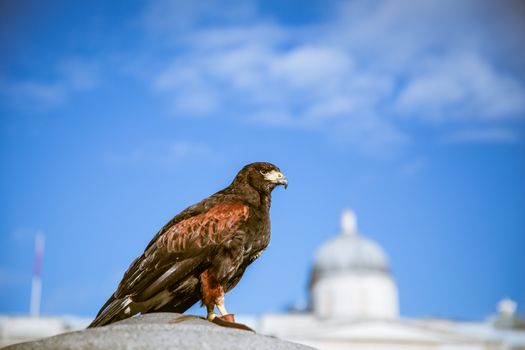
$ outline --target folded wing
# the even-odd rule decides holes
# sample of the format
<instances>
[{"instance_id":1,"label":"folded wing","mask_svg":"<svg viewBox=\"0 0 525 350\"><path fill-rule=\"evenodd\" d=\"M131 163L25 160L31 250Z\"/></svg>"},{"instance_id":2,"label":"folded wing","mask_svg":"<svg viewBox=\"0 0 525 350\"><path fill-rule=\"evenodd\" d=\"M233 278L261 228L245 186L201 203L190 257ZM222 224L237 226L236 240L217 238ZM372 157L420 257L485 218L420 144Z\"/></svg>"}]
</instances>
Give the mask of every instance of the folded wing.
<instances>
[{"instance_id":1,"label":"folded wing","mask_svg":"<svg viewBox=\"0 0 525 350\"><path fill-rule=\"evenodd\" d=\"M242 227L248 218L249 212L249 207L239 202L210 204L200 202L198 206L191 207L174 218L158 233L148 246L143 254L132 263L126 272L116 291L102 308L90 327L104 325L139 312L143 313L153 309L158 309L168 302L177 299L177 286L181 284L190 276L197 276L207 268L221 246L226 245ZM200 296L196 296L194 300L198 300Z\"/></svg>"}]
</instances>

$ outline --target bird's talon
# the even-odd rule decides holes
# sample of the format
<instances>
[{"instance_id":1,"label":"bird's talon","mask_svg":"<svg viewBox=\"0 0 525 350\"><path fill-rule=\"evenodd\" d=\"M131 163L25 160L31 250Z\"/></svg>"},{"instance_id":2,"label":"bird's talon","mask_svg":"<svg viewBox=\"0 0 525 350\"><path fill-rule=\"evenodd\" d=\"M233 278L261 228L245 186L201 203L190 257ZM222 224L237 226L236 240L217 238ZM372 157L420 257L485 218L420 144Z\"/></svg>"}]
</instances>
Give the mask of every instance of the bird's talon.
<instances>
[{"instance_id":1,"label":"bird's talon","mask_svg":"<svg viewBox=\"0 0 525 350\"><path fill-rule=\"evenodd\" d=\"M216 313L212 312L210 313L208 313L207 318L208 321L212 321L219 316Z\"/></svg>"},{"instance_id":2,"label":"bird's talon","mask_svg":"<svg viewBox=\"0 0 525 350\"><path fill-rule=\"evenodd\" d=\"M231 328L248 331L255 333L256 333L253 329L243 324L238 323L225 320L223 315L223 317L218 317L214 318L211 322L219 326L225 327L227 328Z\"/></svg>"},{"instance_id":3,"label":"bird's talon","mask_svg":"<svg viewBox=\"0 0 525 350\"><path fill-rule=\"evenodd\" d=\"M235 323L235 321L234 314L225 314L220 317L220 318L225 321Z\"/></svg>"}]
</instances>

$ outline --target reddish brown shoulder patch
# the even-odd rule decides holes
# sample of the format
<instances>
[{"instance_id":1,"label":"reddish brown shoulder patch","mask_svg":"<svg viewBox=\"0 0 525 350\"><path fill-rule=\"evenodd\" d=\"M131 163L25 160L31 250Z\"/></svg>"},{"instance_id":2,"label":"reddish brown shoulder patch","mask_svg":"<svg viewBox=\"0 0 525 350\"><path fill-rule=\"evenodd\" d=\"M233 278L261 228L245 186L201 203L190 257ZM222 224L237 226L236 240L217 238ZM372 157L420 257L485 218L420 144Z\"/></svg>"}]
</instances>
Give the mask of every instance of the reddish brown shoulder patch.
<instances>
[{"instance_id":1,"label":"reddish brown shoulder patch","mask_svg":"<svg viewBox=\"0 0 525 350\"><path fill-rule=\"evenodd\" d=\"M182 221L173 226L168 229L161 239L161 244L166 246L168 251L172 252L183 251L188 248L198 248L203 247L209 244L216 244L221 243L238 230L242 222L248 219L249 213L249 207L239 202L232 203L217 204L204 213L192 217Z\"/></svg>"}]
</instances>

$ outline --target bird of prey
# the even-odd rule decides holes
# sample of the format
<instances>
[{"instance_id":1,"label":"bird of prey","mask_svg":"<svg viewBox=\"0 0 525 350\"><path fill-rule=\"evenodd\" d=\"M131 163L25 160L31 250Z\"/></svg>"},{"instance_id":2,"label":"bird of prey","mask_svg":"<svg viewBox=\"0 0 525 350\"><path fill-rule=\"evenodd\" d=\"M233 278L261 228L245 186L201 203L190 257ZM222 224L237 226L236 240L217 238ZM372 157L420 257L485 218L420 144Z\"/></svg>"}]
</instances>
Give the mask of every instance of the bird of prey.
<instances>
[{"instance_id":1,"label":"bird of prey","mask_svg":"<svg viewBox=\"0 0 525 350\"><path fill-rule=\"evenodd\" d=\"M158 232L147 246L143 254L134 260L126 272L116 290L102 307L94 320L88 327L103 326L140 313L159 312L173 312L182 313L200 300L207 310L207 320L235 323L233 316L227 312L223 295L237 285L248 265L258 258L269 243L270 235L270 214L271 193L276 186L283 185L286 189L288 180L274 164L263 162L248 164L241 170L229 186L196 204L189 207L174 217ZM216 306L221 316L215 313Z\"/></svg>"}]
</instances>

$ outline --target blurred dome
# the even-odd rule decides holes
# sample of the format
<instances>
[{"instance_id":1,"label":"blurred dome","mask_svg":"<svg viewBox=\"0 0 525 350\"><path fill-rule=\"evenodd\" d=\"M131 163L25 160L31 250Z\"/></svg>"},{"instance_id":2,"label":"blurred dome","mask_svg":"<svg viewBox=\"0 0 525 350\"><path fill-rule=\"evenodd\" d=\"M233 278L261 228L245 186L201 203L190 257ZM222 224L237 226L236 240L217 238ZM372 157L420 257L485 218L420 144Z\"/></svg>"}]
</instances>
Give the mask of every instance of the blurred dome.
<instances>
[{"instance_id":1,"label":"blurred dome","mask_svg":"<svg viewBox=\"0 0 525 350\"><path fill-rule=\"evenodd\" d=\"M371 240L359 235L357 231L357 220L354 212L349 210L345 210L342 215L341 224L342 230L341 234L327 242L319 249L314 262L314 277L317 279L343 272L375 271L388 273L389 269L387 256L379 245Z\"/></svg>"},{"instance_id":2,"label":"blurred dome","mask_svg":"<svg viewBox=\"0 0 525 350\"><path fill-rule=\"evenodd\" d=\"M392 319L399 316L399 308L397 287L390 274L387 256L380 246L373 241L358 234L357 229L357 221L354 212L346 210L342 213L341 228L342 233L321 246L315 259L310 284L310 306L316 316L325 319L344 319L369 318Z\"/></svg>"}]
</instances>

